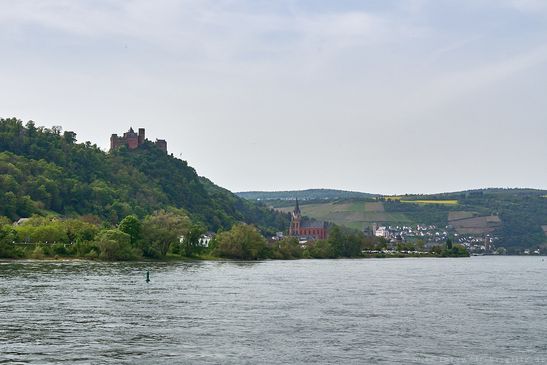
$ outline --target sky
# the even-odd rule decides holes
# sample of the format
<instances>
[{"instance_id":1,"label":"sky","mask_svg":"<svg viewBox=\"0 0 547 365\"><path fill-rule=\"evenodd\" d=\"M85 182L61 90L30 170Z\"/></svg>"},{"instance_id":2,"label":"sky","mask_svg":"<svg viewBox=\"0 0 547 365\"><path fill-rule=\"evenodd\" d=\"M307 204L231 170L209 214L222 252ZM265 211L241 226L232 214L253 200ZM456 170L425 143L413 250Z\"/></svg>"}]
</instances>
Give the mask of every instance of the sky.
<instances>
[{"instance_id":1,"label":"sky","mask_svg":"<svg viewBox=\"0 0 547 365\"><path fill-rule=\"evenodd\" d=\"M130 127L145 127L148 139L166 138L169 152L185 160L202 175L233 191L332 188L385 194L430 193L486 187L530 187L547 189L547 1L541 0L275 0L119 0L0 0L0 117L14 117L48 127L59 125L77 132L78 142L89 141L107 150L111 133L121 134Z\"/></svg>"}]
</instances>

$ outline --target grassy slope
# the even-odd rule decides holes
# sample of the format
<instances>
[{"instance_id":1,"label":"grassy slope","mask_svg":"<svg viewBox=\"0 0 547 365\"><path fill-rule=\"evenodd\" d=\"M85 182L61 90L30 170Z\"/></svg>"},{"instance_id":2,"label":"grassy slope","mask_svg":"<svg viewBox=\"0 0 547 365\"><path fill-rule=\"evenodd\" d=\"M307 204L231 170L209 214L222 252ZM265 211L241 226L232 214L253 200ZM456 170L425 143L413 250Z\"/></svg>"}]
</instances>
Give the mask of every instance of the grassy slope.
<instances>
[{"instance_id":1,"label":"grassy slope","mask_svg":"<svg viewBox=\"0 0 547 365\"><path fill-rule=\"evenodd\" d=\"M373 223L408 224L414 223L412 217L404 213L394 212L385 212L383 204L379 202L369 202L351 201L349 202L327 202L323 203L301 204L302 213L307 216L317 219L331 222L352 228L362 230L364 227ZM279 209L285 212L292 211L293 207L292 203Z\"/></svg>"},{"instance_id":2,"label":"grassy slope","mask_svg":"<svg viewBox=\"0 0 547 365\"><path fill-rule=\"evenodd\" d=\"M306 190L282 191L269 192L265 191L259 191L239 192L235 194L242 198L249 200L293 200L298 197L301 200L318 200L351 199L357 199L370 198L378 195L375 194L331 189L308 189Z\"/></svg>"}]
</instances>

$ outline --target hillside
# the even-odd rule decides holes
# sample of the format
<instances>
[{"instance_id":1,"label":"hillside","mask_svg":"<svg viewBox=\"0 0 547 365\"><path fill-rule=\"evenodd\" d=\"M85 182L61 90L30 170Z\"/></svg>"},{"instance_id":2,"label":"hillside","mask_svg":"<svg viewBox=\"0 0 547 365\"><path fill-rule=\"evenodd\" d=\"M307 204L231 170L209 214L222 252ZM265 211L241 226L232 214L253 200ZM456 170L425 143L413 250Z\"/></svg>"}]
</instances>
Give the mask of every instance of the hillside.
<instances>
[{"instance_id":1,"label":"hillside","mask_svg":"<svg viewBox=\"0 0 547 365\"><path fill-rule=\"evenodd\" d=\"M240 192L234 193L238 196L248 200L258 200L262 201L269 200L293 200L296 198L303 201L310 200L324 200L343 199L366 198L377 196L373 194L358 192L340 190L330 189L308 189L306 190L284 191L267 192L263 191Z\"/></svg>"},{"instance_id":2,"label":"hillside","mask_svg":"<svg viewBox=\"0 0 547 365\"><path fill-rule=\"evenodd\" d=\"M413 195L385 197L374 199L339 199L319 201L303 201L300 206L303 214L316 219L325 220L359 230L369 227L374 223L381 225L435 225L439 227L450 225L455 233L462 235L473 235L481 237L487 234L496 235L500 240L497 244L513 250L536 247L547 243L547 237L543 229L547 224L547 204L546 191L530 189L486 189L470 191L430 195ZM295 204L291 200L267 201L273 207L283 212L290 212Z\"/></svg>"},{"instance_id":3,"label":"hillside","mask_svg":"<svg viewBox=\"0 0 547 365\"><path fill-rule=\"evenodd\" d=\"M156 210L171 207L185 209L193 219L203 223L211 230L230 227L237 222L253 223L267 232L284 229L288 223L287 216L256 203L247 201L201 177L186 162L166 154L150 142L133 151L123 147L112 153L106 153L90 142L76 144L76 134L72 132L62 132L57 128L49 129L37 126L31 121L25 125L18 119L0 119L0 214L12 220L37 214L54 214L68 216L94 215L111 224L115 224L130 213L141 217Z\"/></svg>"}]
</instances>

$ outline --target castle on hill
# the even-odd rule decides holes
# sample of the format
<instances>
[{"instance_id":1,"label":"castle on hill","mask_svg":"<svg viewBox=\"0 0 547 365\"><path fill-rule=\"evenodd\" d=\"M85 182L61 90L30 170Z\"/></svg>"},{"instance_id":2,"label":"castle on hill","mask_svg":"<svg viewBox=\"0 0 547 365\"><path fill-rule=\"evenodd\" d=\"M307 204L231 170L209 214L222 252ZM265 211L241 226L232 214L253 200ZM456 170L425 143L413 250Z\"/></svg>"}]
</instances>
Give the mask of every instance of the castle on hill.
<instances>
[{"instance_id":1,"label":"castle on hill","mask_svg":"<svg viewBox=\"0 0 547 365\"><path fill-rule=\"evenodd\" d=\"M147 141L145 137L145 128L138 128L138 134L134 132L133 128L131 126L130 129L121 136L119 136L116 134L112 134L110 138L110 152L122 146L125 146L129 149L135 149L144 144L145 141ZM167 153L167 142L163 139L157 139L154 143L155 145L166 153Z\"/></svg>"}]
</instances>

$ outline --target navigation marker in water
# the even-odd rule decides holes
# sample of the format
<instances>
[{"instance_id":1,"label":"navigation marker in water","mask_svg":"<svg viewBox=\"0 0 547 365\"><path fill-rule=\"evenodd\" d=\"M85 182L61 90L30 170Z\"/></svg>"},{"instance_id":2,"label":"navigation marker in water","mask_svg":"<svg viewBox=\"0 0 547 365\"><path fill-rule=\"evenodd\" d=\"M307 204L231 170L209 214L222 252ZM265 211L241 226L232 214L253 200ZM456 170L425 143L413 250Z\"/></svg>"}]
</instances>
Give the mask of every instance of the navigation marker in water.
<instances>
[{"instance_id":1,"label":"navigation marker in water","mask_svg":"<svg viewBox=\"0 0 547 365\"><path fill-rule=\"evenodd\" d=\"M147 283L150 282L150 278L149 271L147 271L146 276L146 281Z\"/></svg>"}]
</instances>

